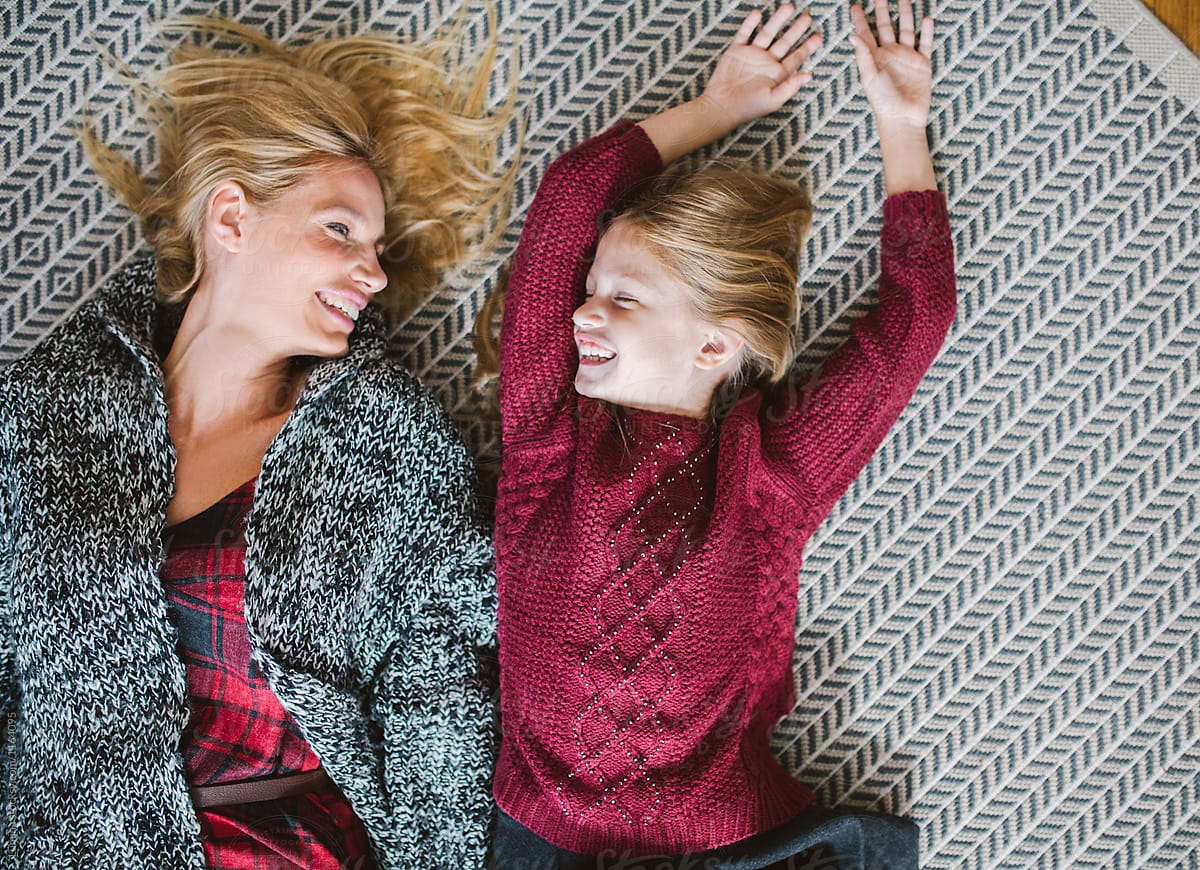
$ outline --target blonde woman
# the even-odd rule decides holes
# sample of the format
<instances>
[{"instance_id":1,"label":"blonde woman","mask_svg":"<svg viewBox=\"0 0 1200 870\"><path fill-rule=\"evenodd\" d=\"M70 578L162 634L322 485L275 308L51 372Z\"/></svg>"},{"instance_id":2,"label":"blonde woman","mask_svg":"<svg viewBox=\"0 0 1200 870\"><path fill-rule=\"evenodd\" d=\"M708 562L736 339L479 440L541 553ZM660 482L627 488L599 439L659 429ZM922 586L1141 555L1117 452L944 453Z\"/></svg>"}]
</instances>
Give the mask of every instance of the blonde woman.
<instances>
[{"instance_id":1,"label":"blonde woman","mask_svg":"<svg viewBox=\"0 0 1200 870\"><path fill-rule=\"evenodd\" d=\"M436 403L411 375L387 358L378 301L417 292L478 241L502 202L508 178L496 176L496 143L512 107L490 114L483 101L494 52L471 64L440 44L405 47L383 38L329 38L282 46L231 22L203 19L175 25L241 48L221 51L188 39L153 82L138 87L157 139L159 163L152 179L89 134L88 149L98 170L142 220L156 257L124 270L48 339L0 377L0 695L3 701L0 866L171 868L481 866L485 854L492 758L490 548L474 517L470 461Z\"/></svg>"}]
</instances>

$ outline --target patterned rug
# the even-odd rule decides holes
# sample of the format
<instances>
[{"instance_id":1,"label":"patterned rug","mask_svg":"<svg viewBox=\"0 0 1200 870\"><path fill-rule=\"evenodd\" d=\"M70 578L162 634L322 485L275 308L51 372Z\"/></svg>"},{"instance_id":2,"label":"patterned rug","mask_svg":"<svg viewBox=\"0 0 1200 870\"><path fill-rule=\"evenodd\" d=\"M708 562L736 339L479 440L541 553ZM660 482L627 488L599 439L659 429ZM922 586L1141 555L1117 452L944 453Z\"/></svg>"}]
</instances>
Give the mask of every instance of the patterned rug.
<instances>
[{"instance_id":1,"label":"patterned rug","mask_svg":"<svg viewBox=\"0 0 1200 870\"><path fill-rule=\"evenodd\" d=\"M798 703L776 732L782 760L828 802L907 813L920 823L927 867L1196 868L1200 836L1200 315L1200 65L1133 0L942 0L931 128L939 177L950 202L959 262L960 312L945 349L892 434L811 542L803 574L795 661ZM158 59L147 24L173 12L222 11L281 35L327 25L420 34L453 17L457 4L367 0L7 2L1 8L0 149L6 174L0 184L0 362L19 356L140 247L138 232L86 169L70 129L86 97L105 117L114 138L146 151L100 61L100 45L137 66ZM528 129L512 226L498 254L456 275L398 330L397 342L416 372L436 390L480 453L494 448L494 430L480 420L468 387L470 323L512 244L541 172L553 156L625 115L637 117L691 94L737 24L735 3L710 0L502 0L502 42L520 45ZM802 276L810 299L802 364L812 366L845 336L847 322L871 300L877 276L882 181L875 133L846 42L848 2L813 0L810 10L828 41L794 110L771 117L709 150L809 180L818 210Z\"/></svg>"}]
</instances>

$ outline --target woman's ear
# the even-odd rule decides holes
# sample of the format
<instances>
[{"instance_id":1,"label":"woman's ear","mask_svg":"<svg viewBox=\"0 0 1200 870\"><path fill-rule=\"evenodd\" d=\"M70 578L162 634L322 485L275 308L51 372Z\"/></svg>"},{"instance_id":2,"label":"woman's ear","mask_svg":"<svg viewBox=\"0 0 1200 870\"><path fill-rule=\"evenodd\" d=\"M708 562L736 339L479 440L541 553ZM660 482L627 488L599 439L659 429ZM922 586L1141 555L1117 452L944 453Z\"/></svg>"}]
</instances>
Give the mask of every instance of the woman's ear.
<instances>
[{"instance_id":1,"label":"woman's ear","mask_svg":"<svg viewBox=\"0 0 1200 870\"><path fill-rule=\"evenodd\" d=\"M737 360L745 343L744 337L736 331L727 326L712 326L706 331L705 342L696 358L696 366L701 369L708 370L716 369Z\"/></svg>"},{"instance_id":2,"label":"woman's ear","mask_svg":"<svg viewBox=\"0 0 1200 870\"><path fill-rule=\"evenodd\" d=\"M206 235L228 253L236 253L241 250L245 242L246 220L248 216L248 201L242 187L234 181L223 181L217 185L209 196L206 218Z\"/></svg>"}]
</instances>

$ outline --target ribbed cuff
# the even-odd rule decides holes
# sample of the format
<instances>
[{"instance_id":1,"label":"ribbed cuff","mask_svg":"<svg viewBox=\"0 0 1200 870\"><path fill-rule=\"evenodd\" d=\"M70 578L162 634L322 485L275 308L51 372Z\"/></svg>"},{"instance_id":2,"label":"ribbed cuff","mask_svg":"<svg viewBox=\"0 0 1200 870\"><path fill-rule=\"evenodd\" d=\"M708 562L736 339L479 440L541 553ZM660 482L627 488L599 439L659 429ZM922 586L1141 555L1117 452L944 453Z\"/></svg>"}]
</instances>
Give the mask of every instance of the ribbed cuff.
<instances>
[{"instance_id":1,"label":"ribbed cuff","mask_svg":"<svg viewBox=\"0 0 1200 870\"><path fill-rule=\"evenodd\" d=\"M652 824L609 826L582 821L566 814L552 796L539 791L536 783L521 776L516 765L509 764L502 754L494 785L494 795L501 810L554 846L584 855L613 854L629 857L656 855L688 855L737 842L784 824L815 801L812 790L790 777L775 761L770 766L763 781L755 783L754 792L736 795L721 808L715 808L705 817L671 816L672 807L664 807L663 816Z\"/></svg>"}]
</instances>

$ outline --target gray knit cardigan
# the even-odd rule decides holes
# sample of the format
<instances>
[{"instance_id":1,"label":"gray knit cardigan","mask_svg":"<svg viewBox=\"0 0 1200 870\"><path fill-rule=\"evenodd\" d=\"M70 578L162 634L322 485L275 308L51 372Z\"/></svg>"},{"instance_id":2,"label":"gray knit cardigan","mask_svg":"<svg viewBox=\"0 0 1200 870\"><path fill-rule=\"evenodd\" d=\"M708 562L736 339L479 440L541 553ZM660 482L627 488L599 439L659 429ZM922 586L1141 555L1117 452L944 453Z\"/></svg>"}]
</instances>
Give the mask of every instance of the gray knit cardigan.
<instances>
[{"instance_id":1,"label":"gray knit cardigan","mask_svg":"<svg viewBox=\"0 0 1200 870\"><path fill-rule=\"evenodd\" d=\"M365 311L347 356L317 364L295 409L266 454L248 524L245 603L255 660L365 824L383 868L482 868L490 813L489 778L493 761L493 580L490 544L475 520L471 462L437 403L409 373L385 357L380 321ZM0 867L203 868L198 822L186 789L178 741L187 719L185 675L158 572L174 463L161 372L151 341L156 318L153 263L143 262L123 271L35 350L0 374L0 628L1 632Z\"/></svg>"}]
</instances>

